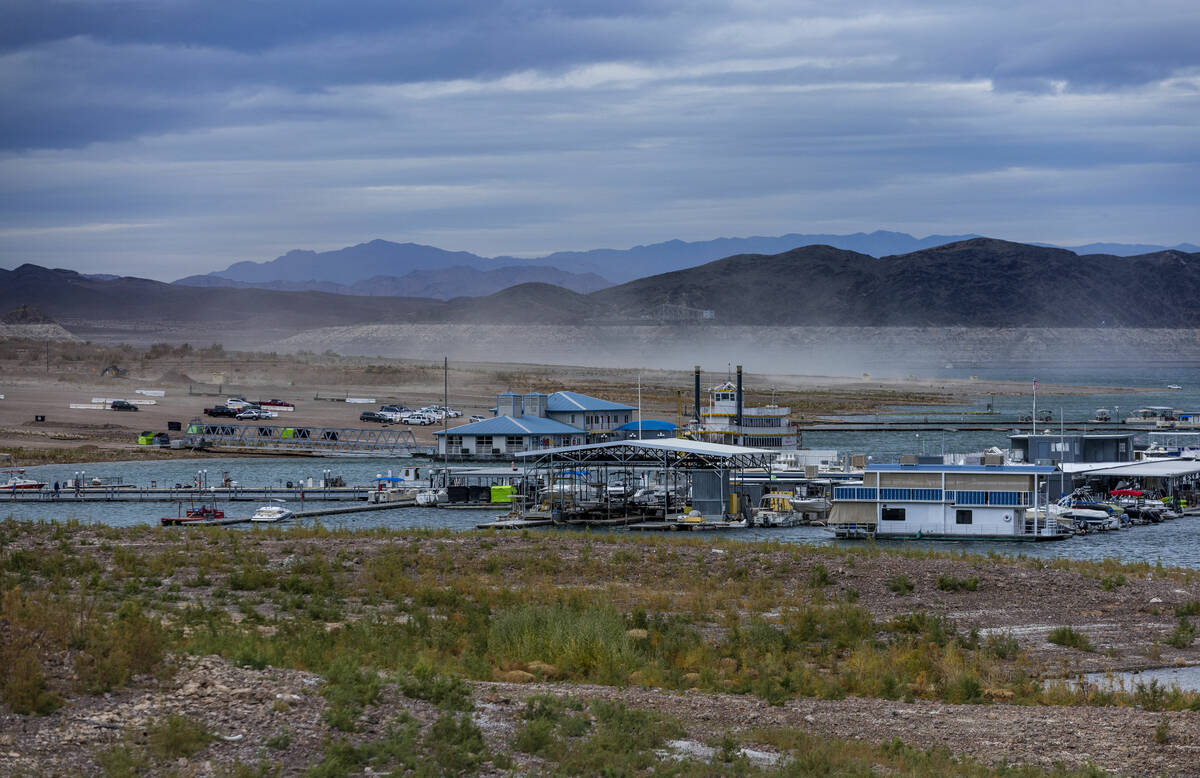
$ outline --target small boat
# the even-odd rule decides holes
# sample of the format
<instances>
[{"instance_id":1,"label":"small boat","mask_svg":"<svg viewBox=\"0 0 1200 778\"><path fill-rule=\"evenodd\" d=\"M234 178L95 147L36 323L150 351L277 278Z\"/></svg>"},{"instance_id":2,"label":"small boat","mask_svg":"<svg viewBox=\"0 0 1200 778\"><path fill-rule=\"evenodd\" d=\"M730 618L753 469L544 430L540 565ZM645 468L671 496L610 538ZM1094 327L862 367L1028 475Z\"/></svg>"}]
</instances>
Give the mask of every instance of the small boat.
<instances>
[{"instance_id":1,"label":"small boat","mask_svg":"<svg viewBox=\"0 0 1200 778\"><path fill-rule=\"evenodd\" d=\"M423 506L430 506L448 502L449 498L446 489L437 490L429 489L417 493L415 499L418 505Z\"/></svg>"},{"instance_id":2,"label":"small boat","mask_svg":"<svg viewBox=\"0 0 1200 778\"><path fill-rule=\"evenodd\" d=\"M185 512L181 511L176 517L164 517L159 521L163 526L195 524L199 525L211 523L217 520L225 520L225 514L223 510L218 509L214 506L204 506L189 508Z\"/></svg>"},{"instance_id":3,"label":"small boat","mask_svg":"<svg viewBox=\"0 0 1200 778\"><path fill-rule=\"evenodd\" d=\"M1183 389L1182 385L1174 384L1169 384L1166 388L1170 390L1181 390Z\"/></svg>"},{"instance_id":4,"label":"small boat","mask_svg":"<svg viewBox=\"0 0 1200 778\"><path fill-rule=\"evenodd\" d=\"M283 506L275 505L264 505L256 510L250 520L256 523L273 523L283 521L292 517L294 513Z\"/></svg>"},{"instance_id":5,"label":"small boat","mask_svg":"<svg viewBox=\"0 0 1200 778\"><path fill-rule=\"evenodd\" d=\"M760 499L760 505L752 510L752 521L755 526L764 527L793 527L804 523L804 514L796 509L792 501L793 495L786 492L768 492Z\"/></svg>"},{"instance_id":6,"label":"small boat","mask_svg":"<svg viewBox=\"0 0 1200 778\"><path fill-rule=\"evenodd\" d=\"M43 489L46 485L46 483L22 477L25 471L22 468L17 470L7 470L3 472L9 476L8 480L0 485L0 489L7 490Z\"/></svg>"}]
</instances>

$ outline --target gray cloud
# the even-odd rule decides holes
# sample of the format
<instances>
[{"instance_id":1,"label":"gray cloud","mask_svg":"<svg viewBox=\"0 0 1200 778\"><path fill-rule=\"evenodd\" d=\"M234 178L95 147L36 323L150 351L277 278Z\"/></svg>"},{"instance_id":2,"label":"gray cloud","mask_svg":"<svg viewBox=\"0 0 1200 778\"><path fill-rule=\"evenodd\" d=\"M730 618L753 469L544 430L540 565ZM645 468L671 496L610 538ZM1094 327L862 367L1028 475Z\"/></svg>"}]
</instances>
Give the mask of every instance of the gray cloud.
<instances>
[{"instance_id":1,"label":"gray cloud","mask_svg":"<svg viewBox=\"0 0 1200 778\"><path fill-rule=\"evenodd\" d=\"M1085 17L1064 1L972 7L950 2L824 4L609 2L562 4L464 2L409 4L120 2L17 2L8 5L0 48L0 264L33 261L170 278L301 247L330 248L382 236L492 254L625 245L677 237L895 228L923 232L983 232L1027 241L1193 241L1200 115L1200 14L1190 2L1094 3Z\"/></svg>"}]
</instances>

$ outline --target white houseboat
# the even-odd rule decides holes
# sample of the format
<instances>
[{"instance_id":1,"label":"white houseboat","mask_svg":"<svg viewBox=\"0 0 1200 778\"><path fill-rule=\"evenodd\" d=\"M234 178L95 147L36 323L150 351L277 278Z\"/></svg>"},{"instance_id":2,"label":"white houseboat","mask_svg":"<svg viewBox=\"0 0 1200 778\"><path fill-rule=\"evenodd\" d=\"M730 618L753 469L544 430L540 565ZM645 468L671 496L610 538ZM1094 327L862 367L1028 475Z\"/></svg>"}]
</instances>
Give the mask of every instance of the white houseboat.
<instances>
[{"instance_id":1,"label":"white houseboat","mask_svg":"<svg viewBox=\"0 0 1200 778\"><path fill-rule=\"evenodd\" d=\"M1065 539L1070 528L1059 526L1053 515L1046 519L1044 491L1046 478L1057 470L1053 467L1033 465L892 465L867 465L861 484L837 486L827 526L837 537L853 537L1043 541Z\"/></svg>"}]
</instances>

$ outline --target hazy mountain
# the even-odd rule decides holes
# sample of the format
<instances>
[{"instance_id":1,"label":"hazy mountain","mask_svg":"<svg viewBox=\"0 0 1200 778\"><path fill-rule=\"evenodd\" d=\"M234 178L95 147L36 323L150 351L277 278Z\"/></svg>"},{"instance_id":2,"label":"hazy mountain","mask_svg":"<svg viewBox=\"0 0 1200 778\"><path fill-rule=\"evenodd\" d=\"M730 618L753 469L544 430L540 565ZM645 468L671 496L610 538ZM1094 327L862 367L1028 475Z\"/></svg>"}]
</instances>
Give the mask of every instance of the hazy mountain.
<instances>
[{"instance_id":1,"label":"hazy mountain","mask_svg":"<svg viewBox=\"0 0 1200 778\"><path fill-rule=\"evenodd\" d=\"M461 268L489 271L529 268L530 272L515 283L534 281L560 283L553 278L531 278L535 268L554 268L573 274L595 274L602 278L624 281L693 266L738 253L774 254L804 245L827 244L877 256L911 251L972 237L931 235L921 239L899 232L878 231L848 235L815 235L793 234L775 237L721 238L708 241L688 242L677 240L623 249L559 252L533 259L507 256L487 258L467 252L453 252L426 245L378 240L326 252L295 250L268 262L238 262L221 271L189 277L175 282L195 286L219 284L201 279L223 279L255 284L287 283L279 289L329 289L309 282L326 282L347 287L377 277L403 277L415 271ZM592 291L583 283L567 286L578 291Z\"/></svg>"},{"instance_id":2,"label":"hazy mountain","mask_svg":"<svg viewBox=\"0 0 1200 778\"><path fill-rule=\"evenodd\" d=\"M713 311L720 323L792 325L1078 327L1200 327L1200 312L1190 303L1200 291L1200 255L1168 250L1129 258L1106 255L1079 256L1068 250L978 238L880 259L828 246L810 246L774 255L738 255L693 268L642 279L595 293L588 297L621 316L654 318L663 303Z\"/></svg>"},{"instance_id":3,"label":"hazy mountain","mask_svg":"<svg viewBox=\"0 0 1200 778\"><path fill-rule=\"evenodd\" d=\"M449 298L460 294L481 295L518 283L533 282L551 283L585 293L599 288L597 278L621 282L700 265L724 257L741 254L777 254L808 245L825 245L875 257L904 254L980 236L974 235L931 235L920 238L901 232L877 231L845 235L805 234L727 238L693 242L674 240L629 248L558 252L532 259L503 256L488 258L466 252L453 252L426 245L378 240L327 252L295 250L268 262L238 262L221 271L182 279L176 283L198 286L226 284L222 279L276 289L298 291L315 290L362 295L362 290L385 290L371 293ZM1168 249L1161 246L1114 244L1091 244L1071 249L1080 254L1139 255ZM402 278L421 271L446 272L454 275L409 278L404 284L376 283L377 278ZM475 279L459 268L469 268L489 275ZM1181 244L1173 249L1186 252L1200 250L1190 244Z\"/></svg>"},{"instance_id":4,"label":"hazy mountain","mask_svg":"<svg viewBox=\"0 0 1200 778\"><path fill-rule=\"evenodd\" d=\"M1127 257L1167 251L1177 251L1185 253L1193 253L1200 252L1200 246L1188 243L1181 243L1171 247L1148 244L1092 243L1087 245L1060 247L1066 248L1080 255L1101 254ZM1052 245L1037 243L1032 245L1047 246Z\"/></svg>"},{"instance_id":5,"label":"hazy mountain","mask_svg":"<svg viewBox=\"0 0 1200 778\"><path fill-rule=\"evenodd\" d=\"M274 327L308 327L387 320L402 322L445 304L439 301L420 298L365 298L314 292L289 292L254 289L194 288L127 276L111 280L90 278L71 270L49 269L27 264L10 271L0 270L0 311L29 304L62 323L98 321L143 322L149 325L193 322L216 323L231 329L264 323Z\"/></svg>"},{"instance_id":6,"label":"hazy mountain","mask_svg":"<svg viewBox=\"0 0 1200 778\"><path fill-rule=\"evenodd\" d=\"M545 262L560 267L572 268L576 263L603 267L605 275L610 278L628 280L696 266L720 258L740 254L775 254L808 245L826 245L876 257L888 254L903 253L975 237L971 235L950 236L932 235L921 238L898 232L878 231L871 233L857 233L848 235L792 234L775 237L722 238L698 242L675 240L649 245L640 245L625 250L605 249L577 252L559 252L539 258Z\"/></svg>"},{"instance_id":7,"label":"hazy mountain","mask_svg":"<svg viewBox=\"0 0 1200 778\"><path fill-rule=\"evenodd\" d=\"M349 284L341 284L330 281L277 281L255 282L238 281L214 275L192 276L173 282L180 285L211 287L256 288L286 291L319 291L343 295L424 297L447 300L459 296L484 296L518 284L534 282L551 284L585 294L614 285L610 281L594 273L572 273L552 267L507 266L489 270L482 270L464 266L455 266L442 269L416 270L399 277L380 275Z\"/></svg>"},{"instance_id":8,"label":"hazy mountain","mask_svg":"<svg viewBox=\"0 0 1200 778\"><path fill-rule=\"evenodd\" d=\"M72 272L25 265L13 271L0 271L0 311L29 304L62 322L119 322L133 333L165 323L209 322L226 331L258 332L255 328L296 329L373 323L507 323L580 324L673 322L690 309L714 311L713 325L819 326L1107 327L1200 328L1200 254L1168 250L1137 256L1077 255L1068 250L977 238L882 258L825 245L809 246L771 255L742 254L638 280L585 295L545 283L523 283L489 295L441 300L407 297L352 296L320 292L185 286L133 278L100 281Z\"/></svg>"}]
</instances>

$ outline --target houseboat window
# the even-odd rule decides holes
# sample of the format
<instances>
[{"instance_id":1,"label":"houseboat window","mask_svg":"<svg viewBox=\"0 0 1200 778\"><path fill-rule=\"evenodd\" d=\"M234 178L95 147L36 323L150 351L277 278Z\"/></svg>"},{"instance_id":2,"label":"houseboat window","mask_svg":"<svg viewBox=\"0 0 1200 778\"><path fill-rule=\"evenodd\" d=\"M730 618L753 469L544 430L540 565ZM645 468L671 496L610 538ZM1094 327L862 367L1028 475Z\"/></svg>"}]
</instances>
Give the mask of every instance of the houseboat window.
<instances>
[{"instance_id":1,"label":"houseboat window","mask_svg":"<svg viewBox=\"0 0 1200 778\"><path fill-rule=\"evenodd\" d=\"M885 521L905 521L905 508L883 508L882 511L881 519Z\"/></svg>"},{"instance_id":2,"label":"houseboat window","mask_svg":"<svg viewBox=\"0 0 1200 778\"><path fill-rule=\"evenodd\" d=\"M961 525L968 525L973 523L973 511L968 509L958 509L956 512L956 524Z\"/></svg>"}]
</instances>

